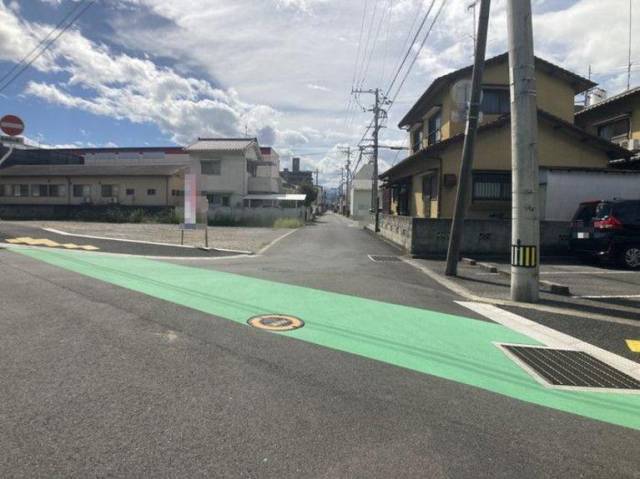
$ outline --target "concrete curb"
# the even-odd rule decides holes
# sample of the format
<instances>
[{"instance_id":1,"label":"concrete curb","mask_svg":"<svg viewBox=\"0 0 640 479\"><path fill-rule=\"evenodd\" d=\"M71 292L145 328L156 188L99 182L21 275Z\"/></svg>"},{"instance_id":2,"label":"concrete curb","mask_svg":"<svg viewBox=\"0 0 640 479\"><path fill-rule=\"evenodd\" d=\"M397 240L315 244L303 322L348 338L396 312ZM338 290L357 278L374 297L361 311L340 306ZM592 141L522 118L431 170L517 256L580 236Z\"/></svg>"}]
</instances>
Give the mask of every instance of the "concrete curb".
<instances>
[{"instance_id":1,"label":"concrete curb","mask_svg":"<svg viewBox=\"0 0 640 479\"><path fill-rule=\"evenodd\" d=\"M540 290L566 296L571 296L570 286L545 280L539 280ZM491 273L499 274L507 277L511 276L510 270L499 268L496 264L478 262L471 258L462 258L462 262L463 262L472 266L477 266L486 270Z\"/></svg>"}]
</instances>

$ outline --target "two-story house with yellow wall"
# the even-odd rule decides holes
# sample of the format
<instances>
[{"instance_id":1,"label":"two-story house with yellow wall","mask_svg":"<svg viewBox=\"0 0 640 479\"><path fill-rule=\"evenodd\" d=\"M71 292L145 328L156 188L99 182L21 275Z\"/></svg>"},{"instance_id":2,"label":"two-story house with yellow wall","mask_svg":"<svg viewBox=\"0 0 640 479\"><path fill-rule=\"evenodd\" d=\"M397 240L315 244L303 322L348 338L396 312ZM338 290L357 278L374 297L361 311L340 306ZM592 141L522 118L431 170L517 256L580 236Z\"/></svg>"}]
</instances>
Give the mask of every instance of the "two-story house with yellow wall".
<instances>
[{"instance_id":1,"label":"two-story house with yellow wall","mask_svg":"<svg viewBox=\"0 0 640 479\"><path fill-rule=\"evenodd\" d=\"M590 133L616 143L625 148L632 151L635 155L633 159L616 161L613 165L625 168L640 168L640 87L636 87L588 106L576 113L576 124Z\"/></svg>"},{"instance_id":2,"label":"two-story house with yellow wall","mask_svg":"<svg viewBox=\"0 0 640 479\"><path fill-rule=\"evenodd\" d=\"M411 151L409 156L382 174L383 186L383 209L385 213L427 218L452 218L463 144L466 117L460 106L465 92L464 80L471 78L472 70L470 66L440 77L435 80L400 122L399 127L407 130L410 136ZM536 58L536 73L539 128L539 167L560 167L590 169L607 169L611 159L629 156L629 152L609 141L576 126L574 122L574 99L576 95L596 85L591 81L544 60ZM510 105L508 57L506 53L486 60L483 78L482 116L476 142L472 182L467 215L471 218L501 218L509 216L511 205L511 160Z\"/></svg>"}]
</instances>

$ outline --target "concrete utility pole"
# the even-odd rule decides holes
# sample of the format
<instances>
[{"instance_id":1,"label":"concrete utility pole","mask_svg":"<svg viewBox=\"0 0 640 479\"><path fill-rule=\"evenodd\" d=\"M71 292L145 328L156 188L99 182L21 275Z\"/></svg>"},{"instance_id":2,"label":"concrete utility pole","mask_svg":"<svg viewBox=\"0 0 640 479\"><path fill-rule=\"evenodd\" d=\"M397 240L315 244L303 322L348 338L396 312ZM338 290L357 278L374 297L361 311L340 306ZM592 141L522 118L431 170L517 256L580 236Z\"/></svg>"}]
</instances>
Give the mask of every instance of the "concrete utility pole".
<instances>
[{"instance_id":1,"label":"concrete utility pole","mask_svg":"<svg viewBox=\"0 0 640 479\"><path fill-rule=\"evenodd\" d=\"M340 207L340 211L344 216L344 205L345 201L344 194L344 167L341 167L341 172L340 191L340 195L339 193L340 201L339 200Z\"/></svg>"},{"instance_id":2,"label":"concrete utility pole","mask_svg":"<svg viewBox=\"0 0 640 479\"><path fill-rule=\"evenodd\" d=\"M473 20L473 31L472 35L474 51L475 52L477 45L476 21L476 10L477 4L479 0L475 0L470 3L469 3L467 7L467 11L472 10Z\"/></svg>"},{"instance_id":3,"label":"concrete utility pole","mask_svg":"<svg viewBox=\"0 0 640 479\"><path fill-rule=\"evenodd\" d=\"M629 29L628 52L628 58L627 81L627 90L631 89L631 84L632 54L632 15L633 11L632 6L632 0L629 0Z\"/></svg>"},{"instance_id":4,"label":"concrete utility pole","mask_svg":"<svg viewBox=\"0 0 640 479\"><path fill-rule=\"evenodd\" d=\"M351 154L351 147L347 146L339 149L346 154L347 158L345 166L346 172L345 178L346 186L346 198L345 202L346 210L346 216L350 216L350 187L351 173L350 169L351 161L350 162Z\"/></svg>"},{"instance_id":5,"label":"concrete utility pole","mask_svg":"<svg viewBox=\"0 0 640 479\"><path fill-rule=\"evenodd\" d=\"M446 267L445 274L449 276L457 276L457 268L463 236L465 211L467 207L472 171L476 133L479 120L482 85L490 8L490 0L481 0L479 21L474 64L472 76L472 87L460 168L454 215L452 221L448 247Z\"/></svg>"},{"instance_id":6,"label":"concrete utility pole","mask_svg":"<svg viewBox=\"0 0 640 479\"><path fill-rule=\"evenodd\" d=\"M373 148L373 162L372 185L372 199L371 204L375 219L374 222L375 232L380 232L379 223L378 192L378 157L379 141L380 120L385 111L380 105L388 103L388 101L384 96L379 88L374 89L376 90L353 90L352 93L369 93L375 95L375 102L374 106L371 110L374 114Z\"/></svg>"},{"instance_id":7,"label":"concrete utility pole","mask_svg":"<svg viewBox=\"0 0 640 479\"><path fill-rule=\"evenodd\" d=\"M376 87L375 92L374 121L373 148L373 160L372 205L374 212L374 232L380 232L379 223L378 191L378 153L380 118L379 119L380 111L380 89Z\"/></svg>"},{"instance_id":8,"label":"concrete utility pole","mask_svg":"<svg viewBox=\"0 0 640 479\"><path fill-rule=\"evenodd\" d=\"M512 188L512 208L511 297L514 301L535 302L539 300L539 246L540 238L538 190L539 186L537 112L534 51L533 42L531 0L508 0L507 8L510 80L511 86Z\"/></svg>"}]
</instances>

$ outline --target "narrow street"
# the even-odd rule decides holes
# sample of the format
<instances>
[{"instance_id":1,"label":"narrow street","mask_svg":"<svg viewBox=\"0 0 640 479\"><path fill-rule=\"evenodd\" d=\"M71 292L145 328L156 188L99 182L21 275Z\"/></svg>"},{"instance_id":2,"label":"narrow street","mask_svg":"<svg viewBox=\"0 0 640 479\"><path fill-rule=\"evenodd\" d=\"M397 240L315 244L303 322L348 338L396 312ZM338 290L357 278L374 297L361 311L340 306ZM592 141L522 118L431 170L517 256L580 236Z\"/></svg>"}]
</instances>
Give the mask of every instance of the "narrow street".
<instances>
[{"instance_id":1,"label":"narrow street","mask_svg":"<svg viewBox=\"0 0 640 479\"><path fill-rule=\"evenodd\" d=\"M97 253L15 246L0 250L2 308L0 314L0 416L4 431L0 435L0 474L4 477L369 477L624 477L639 477L637 458L640 419L638 395L565 391L544 388L504 355L493 342L536 344L534 340L492 321L455 302L464 300L405 262L389 260L401 253L342 217L330 214L280 239L261 255L236 258L155 260ZM304 328L276 334L247 326L249 317L271 313L291 315L304 320Z\"/></svg>"}]
</instances>

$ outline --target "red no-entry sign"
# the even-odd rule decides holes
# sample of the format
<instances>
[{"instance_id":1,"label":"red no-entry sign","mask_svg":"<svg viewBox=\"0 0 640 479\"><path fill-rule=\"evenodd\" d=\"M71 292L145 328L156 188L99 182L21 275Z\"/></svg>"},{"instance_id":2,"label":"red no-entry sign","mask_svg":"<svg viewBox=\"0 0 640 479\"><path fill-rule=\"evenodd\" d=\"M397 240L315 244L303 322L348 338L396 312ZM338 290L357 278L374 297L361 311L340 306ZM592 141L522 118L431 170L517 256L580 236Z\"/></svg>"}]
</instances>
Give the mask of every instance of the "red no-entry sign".
<instances>
[{"instance_id":1,"label":"red no-entry sign","mask_svg":"<svg viewBox=\"0 0 640 479\"><path fill-rule=\"evenodd\" d=\"M17 136L23 133L25 126L23 121L18 117L14 115L6 115L0 119L0 128L6 135L11 136Z\"/></svg>"}]
</instances>

